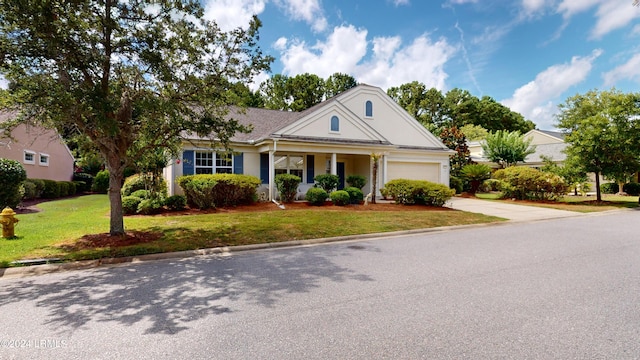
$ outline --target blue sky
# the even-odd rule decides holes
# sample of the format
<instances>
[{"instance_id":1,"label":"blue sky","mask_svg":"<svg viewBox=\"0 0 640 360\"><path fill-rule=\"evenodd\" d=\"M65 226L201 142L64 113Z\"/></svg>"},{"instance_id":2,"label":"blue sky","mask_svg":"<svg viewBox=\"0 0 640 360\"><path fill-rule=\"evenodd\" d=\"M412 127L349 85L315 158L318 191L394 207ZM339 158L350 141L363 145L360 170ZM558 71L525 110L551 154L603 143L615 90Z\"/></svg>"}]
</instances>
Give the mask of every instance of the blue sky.
<instances>
[{"instance_id":1,"label":"blue sky","mask_svg":"<svg viewBox=\"0 0 640 360\"><path fill-rule=\"evenodd\" d=\"M456 87L468 90L476 96L489 95L535 122L540 129L553 129L558 105L570 96L593 89L608 89L613 87L626 92L637 92L640 84L640 8L632 7L632 0L449 0L445 1L419 0L204 0L208 18L215 19L224 30L244 26L252 14L257 14L263 23L260 45L263 50L276 58L271 74L280 73L292 76L307 72L316 74L324 78L336 72L350 73L359 81L385 89L415 80L445 92ZM263 81L270 74L262 74L255 83Z\"/></svg>"}]
</instances>

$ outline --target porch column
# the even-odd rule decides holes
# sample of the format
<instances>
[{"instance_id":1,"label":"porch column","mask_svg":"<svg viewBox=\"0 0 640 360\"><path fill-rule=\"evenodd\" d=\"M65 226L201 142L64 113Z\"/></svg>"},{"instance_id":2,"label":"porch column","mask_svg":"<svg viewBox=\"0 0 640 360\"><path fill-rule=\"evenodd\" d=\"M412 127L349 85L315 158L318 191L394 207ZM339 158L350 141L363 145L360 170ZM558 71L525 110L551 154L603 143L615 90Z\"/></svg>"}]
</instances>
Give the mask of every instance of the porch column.
<instances>
[{"instance_id":1,"label":"porch column","mask_svg":"<svg viewBox=\"0 0 640 360\"><path fill-rule=\"evenodd\" d=\"M333 175L337 175L337 155L336 153L332 153L331 162L331 174Z\"/></svg>"},{"instance_id":2,"label":"porch column","mask_svg":"<svg viewBox=\"0 0 640 360\"><path fill-rule=\"evenodd\" d=\"M383 154L382 157L382 170L383 176L381 177L382 183L379 187L380 188L384 186L388 181L387 162L388 158L386 154Z\"/></svg>"},{"instance_id":3,"label":"porch column","mask_svg":"<svg viewBox=\"0 0 640 360\"><path fill-rule=\"evenodd\" d=\"M269 165L268 185L269 201L271 201L275 198L274 185L274 176L275 170L274 157L275 151L269 151L268 161Z\"/></svg>"}]
</instances>

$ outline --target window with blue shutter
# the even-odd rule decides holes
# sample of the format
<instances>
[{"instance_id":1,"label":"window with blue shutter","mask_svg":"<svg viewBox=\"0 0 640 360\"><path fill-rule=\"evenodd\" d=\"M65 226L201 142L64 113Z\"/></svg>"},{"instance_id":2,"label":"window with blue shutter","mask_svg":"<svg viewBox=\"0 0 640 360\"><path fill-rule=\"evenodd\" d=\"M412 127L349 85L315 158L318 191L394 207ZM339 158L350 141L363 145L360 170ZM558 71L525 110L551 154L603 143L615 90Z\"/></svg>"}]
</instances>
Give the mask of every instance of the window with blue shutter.
<instances>
[{"instance_id":1,"label":"window with blue shutter","mask_svg":"<svg viewBox=\"0 0 640 360\"><path fill-rule=\"evenodd\" d=\"M236 174L243 174L243 153L238 153L240 154L235 154L233 157L233 173Z\"/></svg>"},{"instance_id":2,"label":"window with blue shutter","mask_svg":"<svg viewBox=\"0 0 640 360\"><path fill-rule=\"evenodd\" d=\"M310 184L314 183L314 155L307 155L306 160L307 179L306 183Z\"/></svg>"},{"instance_id":3,"label":"window with blue shutter","mask_svg":"<svg viewBox=\"0 0 640 360\"><path fill-rule=\"evenodd\" d=\"M260 177L262 184L268 184L269 180L269 154L265 153L261 153L260 156Z\"/></svg>"},{"instance_id":4,"label":"window with blue shutter","mask_svg":"<svg viewBox=\"0 0 640 360\"><path fill-rule=\"evenodd\" d=\"M183 175L193 175L194 173L194 151L192 150L188 150L183 152L182 165L183 163Z\"/></svg>"}]
</instances>

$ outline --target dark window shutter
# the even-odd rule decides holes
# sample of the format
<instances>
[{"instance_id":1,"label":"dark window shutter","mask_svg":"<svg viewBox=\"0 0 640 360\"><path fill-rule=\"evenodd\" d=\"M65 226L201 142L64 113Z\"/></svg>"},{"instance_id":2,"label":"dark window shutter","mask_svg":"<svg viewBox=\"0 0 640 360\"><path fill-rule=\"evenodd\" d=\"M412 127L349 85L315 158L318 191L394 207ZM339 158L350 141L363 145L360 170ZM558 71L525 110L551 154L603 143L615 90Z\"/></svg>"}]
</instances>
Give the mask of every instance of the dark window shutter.
<instances>
[{"instance_id":1,"label":"dark window shutter","mask_svg":"<svg viewBox=\"0 0 640 360\"><path fill-rule=\"evenodd\" d=\"M314 171L314 155L307 155L306 163L307 175L307 183L309 184L314 183L314 176L315 178Z\"/></svg>"},{"instance_id":2,"label":"dark window shutter","mask_svg":"<svg viewBox=\"0 0 640 360\"><path fill-rule=\"evenodd\" d=\"M262 183L264 184L268 184L269 180L269 154L265 154L263 153L261 154L260 155L260 178Z\"/></svg>"},{"instance_id":3,"label":"dark window shutter","mask_svg":"<svg viewBox=\"0 0 640 360\"><path fill-rule=\"evenodd\" d=\"M188 150L183 152L183 157L182 161L183 165L183 175L193 175L194 173L194 151L192 150Z\"/></svg>"},{"instance_id":4,"label":"dark window shutter","mask_svg":"<svg viewBox=\"0 0 640 360\"><path fill-rule=\"evenodd\" d=\"M233 158L233 173L236 174L243 174L243 153L238 153L240 154L235 154Z\"/></svg>"}]
</instances>

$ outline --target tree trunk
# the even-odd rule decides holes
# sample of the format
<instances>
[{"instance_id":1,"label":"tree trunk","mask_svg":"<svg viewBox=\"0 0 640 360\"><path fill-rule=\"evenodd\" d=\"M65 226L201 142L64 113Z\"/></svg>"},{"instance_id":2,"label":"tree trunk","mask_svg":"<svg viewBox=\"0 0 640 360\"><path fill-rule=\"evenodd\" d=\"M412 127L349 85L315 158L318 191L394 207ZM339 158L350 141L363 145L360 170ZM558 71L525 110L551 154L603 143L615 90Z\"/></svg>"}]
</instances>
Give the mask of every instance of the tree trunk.
<instances>
[{"instance_id":1,"label":"tree trunk","mask_svg":"<svg viewBox=\"0 0 640 360\"><path fill-rule=\"evenodd\" d=\"M600 187L600 172L595 172L596 186L597 201L601 203L602 199Z\"/></svg>"},{"instance_id":2,"label":"tree trunk","mask_svg":"<svg viewBox=\"0 0 640 360\"><path fill-rule=\"evenodd\" d=\"M111 236L125 235L121 191L124 167L120 163L119 159L116 160L118 165L113 166L112 161L107 162L107 167L109 171L109 188L108 193L110 204L110 230L109 232Z\"/></svg>"},{"instance_id":3,"label":"tree trunk","mask_svg":"<svg viewBox=\"0 0 640 360\"><path fill-rule=\"evenodd\" d=\"M377 183L378 164L378 160L376 157L372 157L373 161L372 174L373 180L372 178L372 183L371 202L372 204L376 204Z\"/></svg>"},{"instance_id":4,"label":"tree trunk","mask_svg":"<svg viewBox=\"0 0 640 360\"><path fill-rule=\"evenodd\" d=\"M618 182L619 187L619 191L618 191L617 195L627 195L624 191L624 186L625 182L621 181Z\"/></svg>"}]
</instances>

